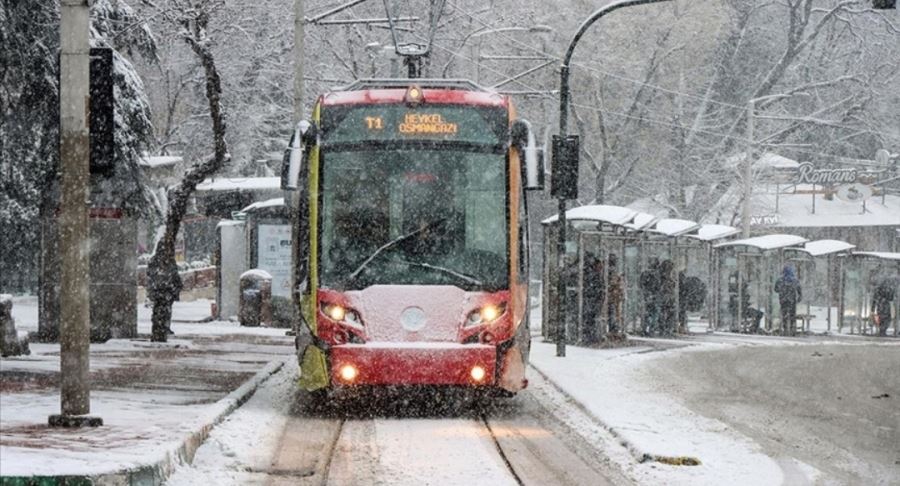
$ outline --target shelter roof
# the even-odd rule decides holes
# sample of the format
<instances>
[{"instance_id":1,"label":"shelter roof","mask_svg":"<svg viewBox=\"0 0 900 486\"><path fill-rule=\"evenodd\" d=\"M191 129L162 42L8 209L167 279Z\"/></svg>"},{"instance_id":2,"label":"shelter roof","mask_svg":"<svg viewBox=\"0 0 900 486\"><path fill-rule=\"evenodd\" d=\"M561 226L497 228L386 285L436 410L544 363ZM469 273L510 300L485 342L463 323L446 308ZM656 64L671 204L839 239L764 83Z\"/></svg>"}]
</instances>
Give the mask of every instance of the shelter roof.
<instances>
[{"instance_id":1,"label":"shelter roof","mask_svg":"<svg viewBox=\"0 0 900 486\"><path fill-rule=\"evenodd\" d=\"M855 245L839 240L830 240L827 239L823 240L808 241L801 250L813 256L820 256L842 252L848 251L856 247Z\"/></svg>"},{"instance_id":2,"label":"shelter roof","mask_svg":"<svg viewBox=\"0 0 900 486\"><path fill-rule=\"evenodd\" d=\"M255 190L279 190L281 181L279 177L247 177L245 178L224 178L208 179L199 184L196 189L198 192L215 191Z\"/></svg>"},{"instance_id":3,"label":"shelter roof","mask_svg":"<svg viewBox=\"0 0 900 486\"><path fill-rule=\"evenodd\" d=\"M733 236L741 232L740 230L732 226L713 224L702 224L695 234L690 234L686 236L703 241L711 241Z\"/></svg>"},{"instance_id":4,"label":"shelter roof","mask_svg":"<svg viewBox=\"0 0 900 486\"><path fill-rule=\"evenodd\" d=\"M715 245L716 248L732 246L749 246L764 250L770 250L800 245L805 243L809 240L800 236L784 234L773 234L738 240L725 242Z\"/></svg>"},{"instance_id":5,"label":"shelter roof","mask_svg":"<svg viewBox=\"0 0 900 486\"><path fill-rule=\"evenodd\" d=\"M658 221L652 230L654 232L669 236L680 236L697 230L701 227L698 223L689 220L669 218L665 218Z\"/></svg>"},{"instance_id":6,"label":"shelter roof","mask_svg":"<svg viewBox=\"0 0 900 486\"><path fill-rule=\"evenodd\" d=\"M887 260L893 260L900 261L900 253L894 252L885 252L863 251L854 251L853 255L869 256Z\"/></svg>"},{"instance_id":7,"label":"shelter roof","mask_svg":"<svg viewBox=\"0 0 900 486\"><path fill-rule=\"evenodd\" d=\"M643 230L649 227L658 221L658 218L654 215L642 212L638 212L633 218L632 222L624 224L625 227L635 231Z\"/></svg>"},{"instance_id":8,"label":"shelter roof","mask_svg":"<svg viewBox=\"0 0 900 486\"><path fill-rule=\"evenodd\" d=\"M567 220L576 221L574 220L593 221L621 226L633 221L638 214L637 211L623 207L606 205L587 205L570 209L566 211L566 216ZM554 215L542 221L542 224L549 224L558 221L558 215Z\"/></svg>"},{"instance_id":9,"label":"shelter roof","mask_svg":"<svg viewBox=\"0 0 900 486\"><path fill-rule=\"evenodd\" d=\"M148 156L146 157L142 157L138 162L140 166L152 168L159 167L173 166L183 161L182 156Z\"/></svg>"},{"instance_id":10,"label":"shelter roof","mask_svg":"<svg viewBox=\"0 0 900 486\"><path fill-rule=\"evenodd\" d=\"M283 196L278 198L274 198L262 201L255 202L249 205L241 210L243 212L248 212L268 208L285 206L285 201Z\"/></svg>"},{"instance_id":11,"label":"shelter roof","mask_svg":"<svg viewBox=\"0 0 900 486\"><path fill-rule=\"evenodd\" d=\"M217 228L235 226L240 226L245 224L245 222L244 221L236 220L222 219L224 220L219 221L216 226Z\"/></svg>"}]
</instances>

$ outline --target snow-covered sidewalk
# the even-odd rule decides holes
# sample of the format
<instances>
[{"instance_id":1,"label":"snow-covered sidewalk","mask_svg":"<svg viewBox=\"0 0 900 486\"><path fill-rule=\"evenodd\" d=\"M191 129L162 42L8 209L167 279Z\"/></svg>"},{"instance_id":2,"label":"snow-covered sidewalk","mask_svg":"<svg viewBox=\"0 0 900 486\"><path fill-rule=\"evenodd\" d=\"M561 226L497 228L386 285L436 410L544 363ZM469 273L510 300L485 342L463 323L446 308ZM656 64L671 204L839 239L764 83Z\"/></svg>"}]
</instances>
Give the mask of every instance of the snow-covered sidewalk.
<instances>
[{"instance_id":1,"label":"snow-covered sidewalk","mask_svg":"<svg viewBox=\"0 0 900 486\"><path fill-rule=\"evenodd\" d=\"M572 346L567 347L567 357L556 358L554 344L540 342L539 337L532 344L531 363L535 370L578 403L588 414L616 437L638 461L646 461L637 475L650 482L658 480L670 484L780 484L784 479L783 466L764 454L759 445L722 422L701 416L675 402L673 398L647 381L643 372L653 369L655 360L664 355L713 349L724 345L708 344L680 347L662 347L639 346L610 349L591 349ZM801 471L806 478L816 477L816 470L798 462L788 466L793 471Z\"/></svg>"},{"instance_id":2,"label":"snow-covered sidewalk","mask_svg":"<svg viewBox=\"0 0 900 486\"><path fill-rule=\"evenodd\" d=\"M177 317L192 321L202 304L189 304L175 310L174 334L167 343L152 343L144 337L132 340L111 340L106 343L91 345L91 413L103 419L104 425L98 428L70 429L50 428L47 424L49 415L59 413L59 345L31 343L31 355L0 360L0 474L4 480L14 477L87 477L120 483L158 484L179 461L191 456L213 426L250 396L258 385L293 357L292 338L285 336L285 329L243 328L229 321L195 324L179 323ZM36 330L36 314L28 299L20 299L14 308L17 327ZM139 330L143 334L149 331L149 324L143 314L139 320Z\"/></svg>"}]
</instances>

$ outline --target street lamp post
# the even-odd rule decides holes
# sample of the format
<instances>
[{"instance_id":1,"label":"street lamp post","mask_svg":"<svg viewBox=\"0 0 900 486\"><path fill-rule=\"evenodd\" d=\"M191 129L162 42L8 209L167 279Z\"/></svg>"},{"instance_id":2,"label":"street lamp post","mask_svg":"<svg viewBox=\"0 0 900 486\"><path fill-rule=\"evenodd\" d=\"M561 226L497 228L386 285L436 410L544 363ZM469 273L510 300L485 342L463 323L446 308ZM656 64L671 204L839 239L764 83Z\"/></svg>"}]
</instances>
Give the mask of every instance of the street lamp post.
<instances>
[{"instance_id":1,"label":"street lamp post","mask_svg":"<svg viewBox=\"0 0 900 486\"><path fill-rule=\"evenodd\" d=\"M568 196L573 193L577 195L578 140L567 136L567 125L569 94L569 66L575 47L588 28L605 15L622 8L672 0L625 0L610 4L594 12L580 27L570 42L560 69L560 106L559 135L554 139L553 172L558 177L553 177L553 183L574 186L569 188L554 189L559 199L559 227L557 243L557 301L555 321L557 323L556 354L560 357L565 357L566 335L566 305L565 282L563 276L565 261L566 221L566 204ZM574 165L574 179L563 175L567 173L572 174L572 165ZM557 148L564 148L558 152ZM565 152L565 156L559 152Z\"/></svg>"}]
</instances>

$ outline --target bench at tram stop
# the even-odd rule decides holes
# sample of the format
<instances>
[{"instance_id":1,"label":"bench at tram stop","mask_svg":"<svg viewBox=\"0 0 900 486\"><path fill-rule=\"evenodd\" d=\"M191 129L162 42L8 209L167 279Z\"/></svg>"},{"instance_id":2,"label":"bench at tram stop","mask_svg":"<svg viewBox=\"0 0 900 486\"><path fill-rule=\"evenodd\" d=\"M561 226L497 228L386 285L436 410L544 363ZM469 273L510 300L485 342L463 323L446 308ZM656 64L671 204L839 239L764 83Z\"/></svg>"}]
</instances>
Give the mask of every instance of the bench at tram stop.
<instances>
[{"instance_id":1,"label":"bench at tram stop","mask_svg":"<svg viewBox=\"0 0 900 486\"><path fill-rule=\"evenodd\" d=\"M813 314L796 314L795 318L800 324L799 331L808 334L811 332L811 321L817 317Z\"/></svg>"},{"instance_id":2,"label":"bench at tram stop","mask_svg":"<svg viewBox=\"0 0 900 486\"><path fill-rule=\"evenodd\" d=\"M15 328L15 324L11 314L13 305L12 296L7 294L2 294L0 297L0 356L4 357L11 356L26 355L30 354L27 338L20 338Z\"/></svg>"},{"instance_id":3,"label":"bench at tram stop","mask_svg":"<svg viewBox=\"0 0 900 486\"><path fill-rule=\"evenodd\" d=\"M240 324L244 326L256 327L262 325L269 325L272 321L272 291L272 275L265 271L260 269L251 269L241 275L239 281L240 296L238 316Z\"/></svg>"}]
</instances>

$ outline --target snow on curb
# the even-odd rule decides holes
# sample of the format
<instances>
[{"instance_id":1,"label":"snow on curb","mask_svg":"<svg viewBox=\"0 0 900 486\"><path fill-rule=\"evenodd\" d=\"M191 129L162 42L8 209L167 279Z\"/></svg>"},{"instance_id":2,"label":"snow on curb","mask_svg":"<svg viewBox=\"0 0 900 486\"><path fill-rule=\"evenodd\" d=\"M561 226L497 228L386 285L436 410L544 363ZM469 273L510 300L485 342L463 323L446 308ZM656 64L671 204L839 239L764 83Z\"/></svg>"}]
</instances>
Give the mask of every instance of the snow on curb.
<instances>
[{"instance_id":1,"label":"snow on curb","mask_svg":"<svg viewBox=\"0 0 900 486\"><path fill-rule=\"evenodd\" d=\"M571 403L580 411L586 415L594 422L615 437L619 442L640 464L650 460L658 460L658 458L667 456L655 456L637 447L628 439L620 434L617 429L613 427L600 418L582 403L572 396L556 383L553 379L532 363L531 369L537 373L556 391L569 399Z\"/></svg>"},{"instance_id":2,"label":"snow on curb","mask_svg":"<svg viewBox=\"0 0 900 486\"><path fill-rule=\"evenodd\" d=\"M531 368L572 403L600 428L604 429L632 455L639 464L673 466L695 466L676 468L679 472L669 469L667 484L730 484L779 483L783 478L781 469L775 461L764 454L758 444L722 423L696 414L677 403L658 385L644 378L647 373L651 374L659 356L728 346L709 344L681 347L664 351L643 346L604 350L570 347L565 358L555 358L554 345L534 341L531 354ZM666 386L679 386L674 382Z\"/></svg>"},{"instance_id":3,"label":"snow on curb","mask_svg":"<svg viewBox=\"0 0 900 486\"><path fill-rule=\"evenodd\" d=\"M50 476L0 477L0 485L63 484L100 484L106 486L116 486L121 485L138 486L161 485L178 465L192 462L197 450L207 438L214 427L242 405L252 396L259 386L284 367L284 360L275 360L270 362L250 379L223 398L211 405L210 409L201 416L199 427L189 433L178 446L171 449L155 461L136 468L132 468L114 473L85 476Z\"/></svg>"}]
</instances>

